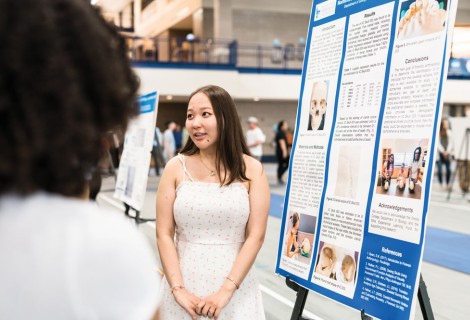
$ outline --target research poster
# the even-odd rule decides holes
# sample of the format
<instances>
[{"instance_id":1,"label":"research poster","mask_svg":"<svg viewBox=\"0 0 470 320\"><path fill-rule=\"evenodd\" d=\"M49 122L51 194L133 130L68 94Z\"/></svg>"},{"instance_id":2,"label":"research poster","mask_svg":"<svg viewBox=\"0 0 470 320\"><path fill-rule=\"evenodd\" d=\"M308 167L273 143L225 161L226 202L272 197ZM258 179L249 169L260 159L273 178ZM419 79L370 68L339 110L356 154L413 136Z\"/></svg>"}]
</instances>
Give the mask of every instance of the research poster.
<instances>
[{"instance_id":1,"label":"research poster","mask_svg":"<svg viewBox=\"0 0 470 320\"><path fill-rule=\"evenodd\" d=\"M276 273L289 277L302 286L379 319L413 319L416 305L434 160L434 153L442 106L441 93L447 73L451 38L458 1L442 0L391 1L379 0L328 0L313 2L309 27L291 160L281 229Z\"/></svg>"},{"instance_id":2,"label":"research poster","mask_svg":"<svg viewBox=\"0 0 470 320\"><path fill-rule=\"evenodd\" d=\"M155 131L156 120L158 108L158 94L155 92L139 97L140 114L134 119L129 124L125 135L123 151L121 158L115 189L114 197L122 201L138 211L142 209L146 191L148 175Z\"/></svg>"}]
</instances>

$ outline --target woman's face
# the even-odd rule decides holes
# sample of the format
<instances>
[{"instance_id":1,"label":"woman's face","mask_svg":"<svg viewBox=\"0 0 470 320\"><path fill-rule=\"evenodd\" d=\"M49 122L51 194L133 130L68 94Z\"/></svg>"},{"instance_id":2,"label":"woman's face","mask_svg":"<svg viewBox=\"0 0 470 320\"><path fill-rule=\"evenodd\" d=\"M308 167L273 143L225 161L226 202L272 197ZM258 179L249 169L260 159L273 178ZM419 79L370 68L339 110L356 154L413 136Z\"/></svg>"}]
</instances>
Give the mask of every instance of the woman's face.
<instances>
[{"instance_id":1,"label":"woman's face","mask_svg":"<svg viewBox=\"0 0 470 320\"><path fill-rule=\"evenodd\" d=\"M286 121L285 120L282 124L281 128L283 131L287 131L288 127L288 125Z\"/></svg>"},{"instance_id":2,"label":"woman's face","mask_svg":"<svg viewBox=\"0 0 470 320\"><path fill-rule=\"evenodd\" d=\"M419 153L419 150L416 150L414 154L414 159L415 161L419 160L419 155L420 157Z\"/></svg>"},{"instance_id":3,"label":"woman's face","mask_svg":"<svg viewBox=\"0 0 470 320\"><path fill-rule=\"evenodd\" d=\"M390 155L389 157L389 161L392 162L394 161L394 155Z\"/></svg>"},{"instance_id":4,"label":"woman's face","mask_svg":"<svg viewBox=\"0 0 470 320\"><path fill-rule=\"evenodd\" d=\"M448 129L449 128L449 124L448 120L442 120L442 126L444 129Z\"/></svg>"},{"instance_id":5,"label":"woman's face","mask_svg":"<svg viewBox=\"0 0 470 320\"><path fill-rule=\"evenodd\" d=\"M209 99L204 93L200 92L194 95L190 100L188 105L186 121L186 127L190 136L190 137L197 147L202 150L206 150L211 148L215 148L218 138L218 129L217 120L215 116L213 108Z\"/></svg>"}]
</instances>

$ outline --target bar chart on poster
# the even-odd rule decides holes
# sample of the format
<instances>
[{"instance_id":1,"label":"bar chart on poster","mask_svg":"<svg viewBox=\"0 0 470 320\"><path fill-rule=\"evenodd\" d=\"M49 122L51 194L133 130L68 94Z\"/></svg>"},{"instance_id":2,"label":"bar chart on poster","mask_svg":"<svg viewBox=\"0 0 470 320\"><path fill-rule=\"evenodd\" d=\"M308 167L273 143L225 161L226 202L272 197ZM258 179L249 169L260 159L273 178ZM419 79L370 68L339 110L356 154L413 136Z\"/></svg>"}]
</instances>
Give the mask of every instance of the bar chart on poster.
<instances>
[{"instance_id":1,"label":"bar chart on poster","mask_svg":"<svg viewBox=\"0 0 470 320\"><path fill-rule=\"evenodd\" d=\"M450 46L458 1L414 0L328 0L313 2L309 25L287 189L280 233L276 272L303 287L379 319L413 319L420 285L420 274L435 148L442 107L442 88L447 75Z\"/></svg>"}]
</instances>

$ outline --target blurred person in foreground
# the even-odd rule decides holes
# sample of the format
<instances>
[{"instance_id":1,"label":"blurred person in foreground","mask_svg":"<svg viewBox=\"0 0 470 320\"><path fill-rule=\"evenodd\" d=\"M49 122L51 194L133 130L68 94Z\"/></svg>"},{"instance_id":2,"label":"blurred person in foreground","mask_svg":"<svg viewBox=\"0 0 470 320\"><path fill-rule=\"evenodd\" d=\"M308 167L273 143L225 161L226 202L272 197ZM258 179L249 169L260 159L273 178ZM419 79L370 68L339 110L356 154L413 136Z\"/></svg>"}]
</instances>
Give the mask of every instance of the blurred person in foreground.
<instances>
[{"instance_id":1,"label":"blurred person in foreground","mask_svg":"<svg viewBox=\"0 0 470 320\"><path fill-rule=\"evenodd\" d=\"M159 298L159 278L155 270L155 258L143 236L127 221L116 213L104 211L87 201L88 183L103 152L103 141L108 131L118 127L125 128L130 117L137 114L136 95L138 82L129 65L123 40L99 15L89 2L82 0L8 0L0 2L0 118L0 230L0 319L151 319L155 314Z\"/></svg>"}]
</instances>

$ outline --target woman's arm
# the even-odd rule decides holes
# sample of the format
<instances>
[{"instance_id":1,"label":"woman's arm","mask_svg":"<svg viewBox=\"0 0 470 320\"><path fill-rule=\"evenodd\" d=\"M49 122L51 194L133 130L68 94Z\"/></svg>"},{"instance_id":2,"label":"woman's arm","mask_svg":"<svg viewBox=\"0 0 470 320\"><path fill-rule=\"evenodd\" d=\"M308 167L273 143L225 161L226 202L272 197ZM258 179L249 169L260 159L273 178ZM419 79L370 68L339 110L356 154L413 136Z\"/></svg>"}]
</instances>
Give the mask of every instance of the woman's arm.
<instances>
[{"instance_id":1,"label":"woman's arm","mask_svg":"<svg viewBox=\"0 0 470 320\"><path fill-rule=\"evenodd\" d=\"M156 206L156 226L157 244L162 264L166 278L176 301L190 314L194 320L196 317L196 306L200 299L189 292L185 289L180 269L179 262L174 241L175 225L173 213L173 205L176 197L177 173L180 173L181 164L177 158L173 158L166 166L158 186Z\"/></svg>"},{"instance_id":2,"label":"woman's arm","mask_svg":"<svg viewBox=\"0 0 470 320\"><path fill-rule=\"evenodd\" d=\"M298 245L295 238L295 235L292 234L292 230L289 231L289 232L287 244L286 249L286 254L288 257L292 257L293 256L297 253ZM295 251L291 251L292 244L293 246L294 244Z\"/></svg>"},{"instance_id":3,"label":"woman's arm","mask_svg":"<svg viewBox=\"0 0 470 320\"><path fill-rule=\"evenodd\" d=\"M290 229L288 233L286 236L287 236L286 249L286 254L289 258L290 256L290 249L292 245L292 239L291 235L292 233Z\"/></svg>"},{"instance_id":4,"label":"woman's arm","mask_svg":"<svg viewBox=\"0 0 470 320\"><path fill-rule=\"evenodd\" d=\"M270 197L269 187L263 167L261 163L250 157L245 157L247 169L247 177L251 180L249 190L250 214L246 228L246 239L236 259L228 276L219 291L204 299L199 305L202 315L206 315L210 308L212 312L215 309L214 319L216 319L221 311L230 300L237 287L243 285L242 283L251 268L264 241L265 234L269 209Z\"/></svg>"},{"instance_id":5,"label":"woman's arm","mask_svg":"<svg viewBox=\"0 0 470 320\"><path fill-rule=\"evenodd\" d=\"M385 161L382 168L382 176L386 178L387 178L386 167L387 169L387 161Z\"/></svg>"}]
</instances>

